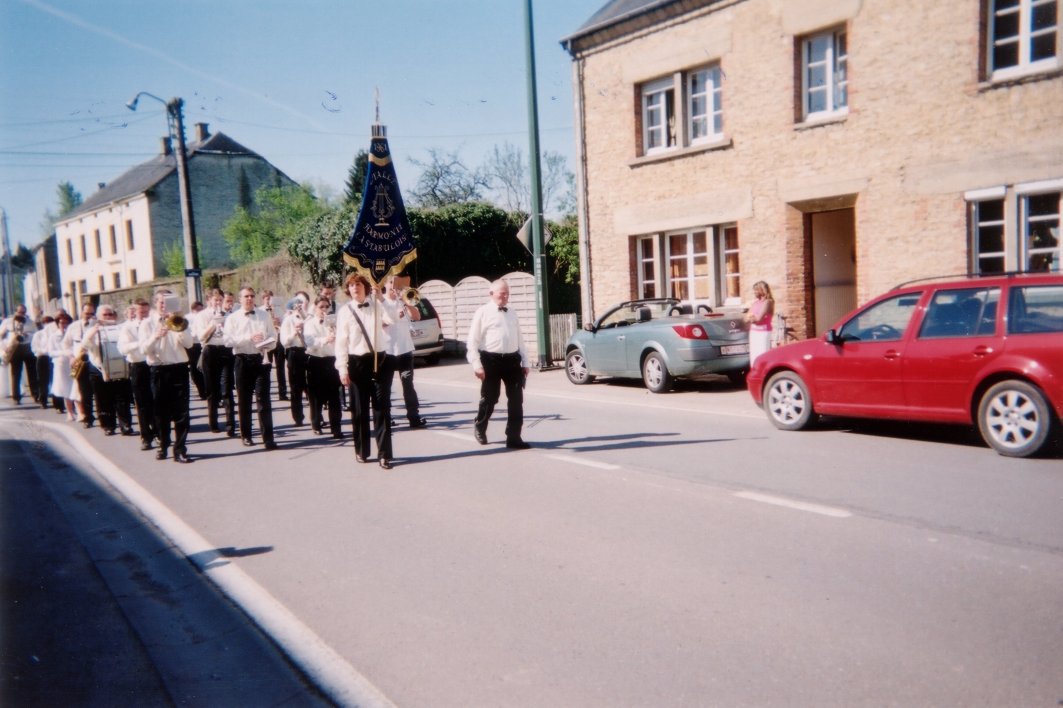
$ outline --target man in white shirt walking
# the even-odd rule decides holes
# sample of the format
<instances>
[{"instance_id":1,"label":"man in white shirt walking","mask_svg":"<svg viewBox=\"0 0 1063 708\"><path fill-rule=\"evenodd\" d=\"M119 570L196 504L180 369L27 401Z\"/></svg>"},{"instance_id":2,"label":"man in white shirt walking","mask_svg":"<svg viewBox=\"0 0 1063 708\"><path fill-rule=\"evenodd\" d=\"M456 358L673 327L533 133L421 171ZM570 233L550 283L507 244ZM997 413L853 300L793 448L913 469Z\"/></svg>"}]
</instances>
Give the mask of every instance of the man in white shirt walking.
<instances>
[{"instance_id":1,"label":"man in white shirt walking","mask_svg":"<svg viewBox=\"0 0 1063 708\"><path fill-rule=\"evenodd\" d=\"M531 446L521 438L523 419L523 387L530 368L516 312L508 307L509 285L500 278L489 286L490 301L481 306L473 316L467 340L467 359L473 368L474 374L481 382L481 395L474 425L474 438L481 444L487 444L486 430L490 418L499 399L501 386L505 386L507 402L506 447L512 449L526 449Z\"/></svg>"}]
</instances>

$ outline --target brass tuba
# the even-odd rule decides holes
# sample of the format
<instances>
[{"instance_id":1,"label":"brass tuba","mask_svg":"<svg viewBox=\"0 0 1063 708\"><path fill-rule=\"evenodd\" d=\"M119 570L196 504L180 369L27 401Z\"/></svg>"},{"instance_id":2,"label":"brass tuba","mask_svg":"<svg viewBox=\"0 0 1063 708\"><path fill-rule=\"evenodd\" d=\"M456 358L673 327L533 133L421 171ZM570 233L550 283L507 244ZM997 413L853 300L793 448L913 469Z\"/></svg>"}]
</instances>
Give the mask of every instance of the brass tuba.
<instances>
[{"instance_id":1,"label":"brass tuba","mask_svg":"<svg viewBox=\"0 0 1063 708\"><path fill-rule=\"evenodd\" d=\"M163 326L168 330L174 332L183 332L188 328L189 324L188 320L180 313L171 313L164 319Z\"/></svg>"}]
</instances>

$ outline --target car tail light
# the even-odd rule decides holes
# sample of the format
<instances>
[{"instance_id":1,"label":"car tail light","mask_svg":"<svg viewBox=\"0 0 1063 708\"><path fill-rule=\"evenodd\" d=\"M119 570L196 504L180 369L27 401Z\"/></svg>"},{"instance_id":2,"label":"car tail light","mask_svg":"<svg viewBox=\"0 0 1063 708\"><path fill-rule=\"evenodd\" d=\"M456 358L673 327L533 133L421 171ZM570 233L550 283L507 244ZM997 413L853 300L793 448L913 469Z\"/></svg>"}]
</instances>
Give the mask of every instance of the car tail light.
<instances>
[{"instance_id":1,"label":"car tail light","mask_svg":"<svg viewBox=\"0 0 1063 708\"><path fill-rule=\"evenodd\" d=\"M685 339L708 340L709 338L705 328L699 324L679 324L673 325L673 329L681 338Z\"/></svg>"}]
</instances>

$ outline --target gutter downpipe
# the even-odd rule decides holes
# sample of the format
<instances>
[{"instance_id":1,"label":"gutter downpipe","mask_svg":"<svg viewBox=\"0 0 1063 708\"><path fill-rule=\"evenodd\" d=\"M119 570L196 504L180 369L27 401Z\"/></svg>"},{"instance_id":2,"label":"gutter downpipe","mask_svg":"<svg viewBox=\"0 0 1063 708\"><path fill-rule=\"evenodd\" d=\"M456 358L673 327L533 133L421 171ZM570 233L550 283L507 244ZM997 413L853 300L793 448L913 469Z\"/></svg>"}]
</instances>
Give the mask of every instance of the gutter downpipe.
<instances>
[{"instance_id":1,"label":"gutter downpipe","mask_svg":"<svg viewBox=\"0 0 1063 708\"><path fill-rule=\"evenodd\" d=\"M591 276L592 268L589 229L588 191L586 175L586 128L584 104L584 58L574 57L573 69L574 101L578 129L576 139L576 184L580 282L581 288L581 322L586 323L594 320L594 299Z\"/></svg>"}]
</instances>

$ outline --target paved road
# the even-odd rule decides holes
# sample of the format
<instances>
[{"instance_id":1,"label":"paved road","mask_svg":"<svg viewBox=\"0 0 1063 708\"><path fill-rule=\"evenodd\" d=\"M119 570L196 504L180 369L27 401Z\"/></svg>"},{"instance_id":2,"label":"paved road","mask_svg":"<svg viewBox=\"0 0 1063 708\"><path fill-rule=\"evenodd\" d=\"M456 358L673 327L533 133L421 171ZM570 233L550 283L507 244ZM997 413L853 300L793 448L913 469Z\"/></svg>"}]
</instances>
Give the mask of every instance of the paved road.
<instances>
[{"instance_id":1,"label":"paved road","mask_svg":"<svg viewBox=\"0 0 1063 708\"><path fill-rule=\"evenodd\" d=\"M355 465L351 447L312 437L277 412L280 450L268 453L208 434L199 408L190 466L155 461L127 440L85 435L166 516L195 531L192 556L203 576L237 570L267 595L265 616L286 610L329 651L302 655L339 661L325 677L403 706L537 705L1048 705L1063 698L1063 592L1063 517L1058 511L1063 489L1059 460L1004 460L957 429L834 423L807 434L783 434L770 427L745 393L711 381L660 397L626 383L572 387L559 371L533 374L528 389L526 437L537 449L511 453L502 447L501 421L488 430L494 444L482 448L470 439L476 387L467 366L417 369L429 430L396 432L396 470ZM52 440L55 414L8 412L24 438Z\"/></svg>"}]
</instances>

